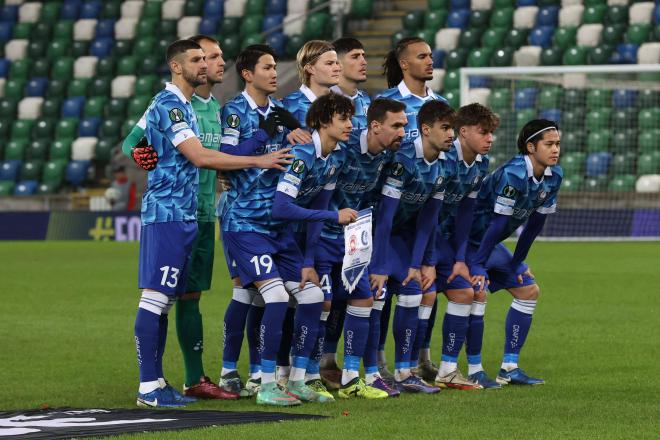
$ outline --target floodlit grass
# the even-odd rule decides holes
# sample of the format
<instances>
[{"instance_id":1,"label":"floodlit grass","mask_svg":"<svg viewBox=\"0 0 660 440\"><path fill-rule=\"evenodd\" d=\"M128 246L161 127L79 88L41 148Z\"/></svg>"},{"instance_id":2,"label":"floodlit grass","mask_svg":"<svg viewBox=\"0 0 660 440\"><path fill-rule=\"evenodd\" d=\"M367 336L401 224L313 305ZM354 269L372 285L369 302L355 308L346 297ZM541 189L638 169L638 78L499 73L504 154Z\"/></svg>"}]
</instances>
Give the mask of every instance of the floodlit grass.
<instances>
[{"instance_id":1,"label":"floodlit grass","mask_svg":"<svg viewBox=\"0 0 660 440\"><path fill-rule=\"evenodd\" d=\"M660 433L659 400L660 326L660 245L656 243L542 243L535 244L528 261L541 286L542 294L531 331L521 357L521 364L530 374L544 378L548 384L535 388L512 387L491 391L444 391L435 396L409 396L377 402L343 401L325 405L306 405L289 411L327 415L329 420L242 425L186 431L137 435L130 438L284 438L313 438L336 439L359 438L594 438L656 438ZM45 403L53 407L134 407L137 384L137 366L134 352L133 325L139 295L136 288L138 245L129 243L58 242L1 242L0 247L0 275L5 286L0 314L0 410L38 408ZM230 293L222 252L218 245L213 290L202 297L205 332L205 366L207 374L217 381L220 367L222 319ZM506 292L491 296L486 315L485 366L492 377L497 374L503 343L503 323L511 298ZM169 379L176 387L182 385L183 369L173 324L164 366ZM249 399L238 402L202 402L189 408L264 411ZM441 313L432 352L439 359ZM243 351L241 371L246 372L247 350Z\"/></svg>"}]
</instances>

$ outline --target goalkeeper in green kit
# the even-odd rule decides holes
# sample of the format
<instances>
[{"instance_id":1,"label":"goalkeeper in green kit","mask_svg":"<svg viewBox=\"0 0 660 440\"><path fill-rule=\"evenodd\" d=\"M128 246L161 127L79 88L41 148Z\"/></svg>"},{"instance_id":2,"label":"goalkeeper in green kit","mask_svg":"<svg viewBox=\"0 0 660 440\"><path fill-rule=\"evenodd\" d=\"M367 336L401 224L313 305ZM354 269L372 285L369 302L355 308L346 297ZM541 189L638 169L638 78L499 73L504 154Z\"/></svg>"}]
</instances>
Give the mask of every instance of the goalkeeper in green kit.
<instances>
[{"instance_id":1,"label":"goalkeeper in green kit","mask_svg":"<svg viewBox=\"0 0 660 440\"><path fill-rule=\"evenodd\" d=\"M198 233L193 249L185 294L180 297L176 304L176 328L185 366L184 395L204 399L238 399L239 395L220 388L204 374L202 358L203 346L203 332L202 317L199 310L201 292L210 289L213 267L215 240L215 219L216 170L199 169L199 186L197 214L198 224ZM200 141L205 148L217 150L220 145L221 132L220 119L220 105L212 95L211 90L214 85L222 82L225 62L218 41L208 36L199 35L189 39L201 45L208 66L207 83L197 87L192 98L192 106L195 112L200 130ZM144 137L145 122L143 117L129 134L122 144L124 154L131 156L140 167L148 171L155 168L158 158L153 148L148 146Z\"/></svg>"}]
</instances>

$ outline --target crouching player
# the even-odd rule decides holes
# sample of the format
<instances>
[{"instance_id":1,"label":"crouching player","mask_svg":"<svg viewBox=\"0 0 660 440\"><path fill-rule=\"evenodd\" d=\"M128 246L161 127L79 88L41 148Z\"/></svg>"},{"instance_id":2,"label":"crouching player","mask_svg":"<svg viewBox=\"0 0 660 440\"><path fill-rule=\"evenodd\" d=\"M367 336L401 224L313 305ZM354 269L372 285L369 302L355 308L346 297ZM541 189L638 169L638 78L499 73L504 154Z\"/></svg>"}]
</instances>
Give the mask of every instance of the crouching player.
<instances>
[{"instance_id":1,"label":"crouching player","mask_svg":"<svg viewBox=\"0 0 660 440\"><path fill-rule=\"evenodd\" d=\"M432 101L421 106L417 120L421 136L402 147L395 157L384 184L376 218L373 260L370 270L372 286L380 292L389 276L394 280L399 297L394 311L393 332L395 343L395 385L400 391L430 393L439 392L439 388L427 384L411 372L413 345L417 331L422 292L430 288L435 280L435 244L433 238L444 193L445 151L450 150L453 133L452 126L455 114L449 105L441 101Z\"/></svg>"},{"instance_id":2,"label":"crouching player","mask_svg":"<svg viewBox=\"0 0 660 440\"><path fill-rule=\"evenodd\" d=\"M505 321L505 343L503 361L496 381L501 384L535 385L545 383L542 379L531 377L518 367L518 358L530 329L540 290L529 268L524 262L534 240L542 230L547 215L555 212L557 195L561 184L563 172L557 164L560 153L560 138L558 125L551 120L537 119L527 123L520 132L518 139L519 154L499 168L485 180L479 194L471 236L474 254L468 255L471 272L484 287L486 277L490 282L489 291L495 292L501 289L507 289L514 298ZM481 347L483 336L483 321L475 323L471 321L467 349L470 364L474 364L476 355L480 365ZM513 254L501 243L522 225L524 226ZM476 292L476 301L486 303L486 293L483 289Z\"/></svg>"},{"instance_id":3,"label":"crouching player","mask_svg":"<svg viewBox=\"0 0 660 440\"><path fill-rule=\"evenodd\" d=\"M261 386L257 396L257 403L284 406L296 405L303 401L328 401L333 399L315 392L306 385L304 379L307 363L314 344L323 301L323 291L311 282L306 282L302 273L303 257L289 228L289 221L321 222L329 221L345 224L355 220L357 213L349 208L338 211L304 208L323 191L331 191L334 187L344 154L337 142L347 140L351 130L352 103L346 98L331 94L318 99L311 107L307 116L308 126L314 129L312 143L296 146L293 162L285 173L265 172L256 178L252 187L240 193L226 209L222 221L223 233L229 258L236 269L243 285L254 283L264 299L265 308L260 327L261 355ZM283 320L291 293L298 303L294 326L297 330L292 350L294 363L286 392L278 387L275 378L276 355L280 344Z\"/></svg>"}]
</instances>

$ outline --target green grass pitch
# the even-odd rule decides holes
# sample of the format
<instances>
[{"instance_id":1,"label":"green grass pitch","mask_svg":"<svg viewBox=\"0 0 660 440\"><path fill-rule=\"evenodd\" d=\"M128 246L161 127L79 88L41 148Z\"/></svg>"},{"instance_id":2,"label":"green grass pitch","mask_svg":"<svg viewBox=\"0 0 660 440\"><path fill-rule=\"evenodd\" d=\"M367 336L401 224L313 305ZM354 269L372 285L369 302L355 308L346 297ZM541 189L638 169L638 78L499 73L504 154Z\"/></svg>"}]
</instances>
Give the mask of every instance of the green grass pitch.
<instances>
[{"instance_id":1,"label":"green grass pitch","mask_svg":"<svg viewBox=\"0 0 660 440\"><path fill-rule=\"evenodd\" d=\"M528 261L541 286L542 294L529 338L521 356L521 366L530 373L545 378L548 384L532 388L512 387L490 391L444 391L435 396L409 396L377 402L341 401L326 405L309 405L289 410L330 416L328 420L257 425L245 425L166 433L142 434L137 438L230 438L234 439L283 438L412 438L520 439L551 438L601 439L656 438L660 435L660 378L658 367L660 363L660 245L656 243L571 243L543 242L535 244ZM4 287L0 318L0 409L32 409L42 405L84 407L134 407L138 379L133 340L133 325L138 299L136 286L138 247L135 243L55 242L3 242L0 246L0 274ZM218 245L213 290L202 297L205 332L205 369L215 381L219 375L223 311L230 296L225 265ZM486 317L484 365L493 377L498 371L503 343L503 321L512 297L504 291L490 297ZM172 324L164 368L173 384L180 387L184 371ZM194 405L190 409L264 410L249 399L235 403L205 402ZM436 325L432 354L439 359L441 317ZM243 351L241 371L246 371L247 351Z\"/></svg>"}]
</instances>

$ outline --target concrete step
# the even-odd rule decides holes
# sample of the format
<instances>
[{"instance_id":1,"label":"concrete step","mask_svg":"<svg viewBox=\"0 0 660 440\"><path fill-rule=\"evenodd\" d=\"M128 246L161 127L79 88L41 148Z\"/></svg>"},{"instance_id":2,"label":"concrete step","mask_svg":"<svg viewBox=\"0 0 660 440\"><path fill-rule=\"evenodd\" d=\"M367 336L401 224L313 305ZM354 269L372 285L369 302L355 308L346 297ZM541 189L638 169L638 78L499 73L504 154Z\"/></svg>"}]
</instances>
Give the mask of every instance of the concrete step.
<instances>
[{"instance_id":1,"label":"concrete step","mask_svg":"<svg viewBox=\"0 0 660 440\"><path fill-rule=\"evenodd\" d=\"M360 40L364 46L366 52L368 56L375 56L371 51L378 50L389 50L390 46L390 38L381 36L377 36L375 37L366 37L360 38Z\"/></svg>"},{"instance_id":2,"label":"concrete step","mask_svg":"<svg viewBox=\"0 0 660 440\"><path fill-rule=\"evenodd\" d=\"M395 0L392 2L394 10L404 11L421 10L425 10L429 7L427 1L423 0Z\"/></svg>"}]
</instances>

